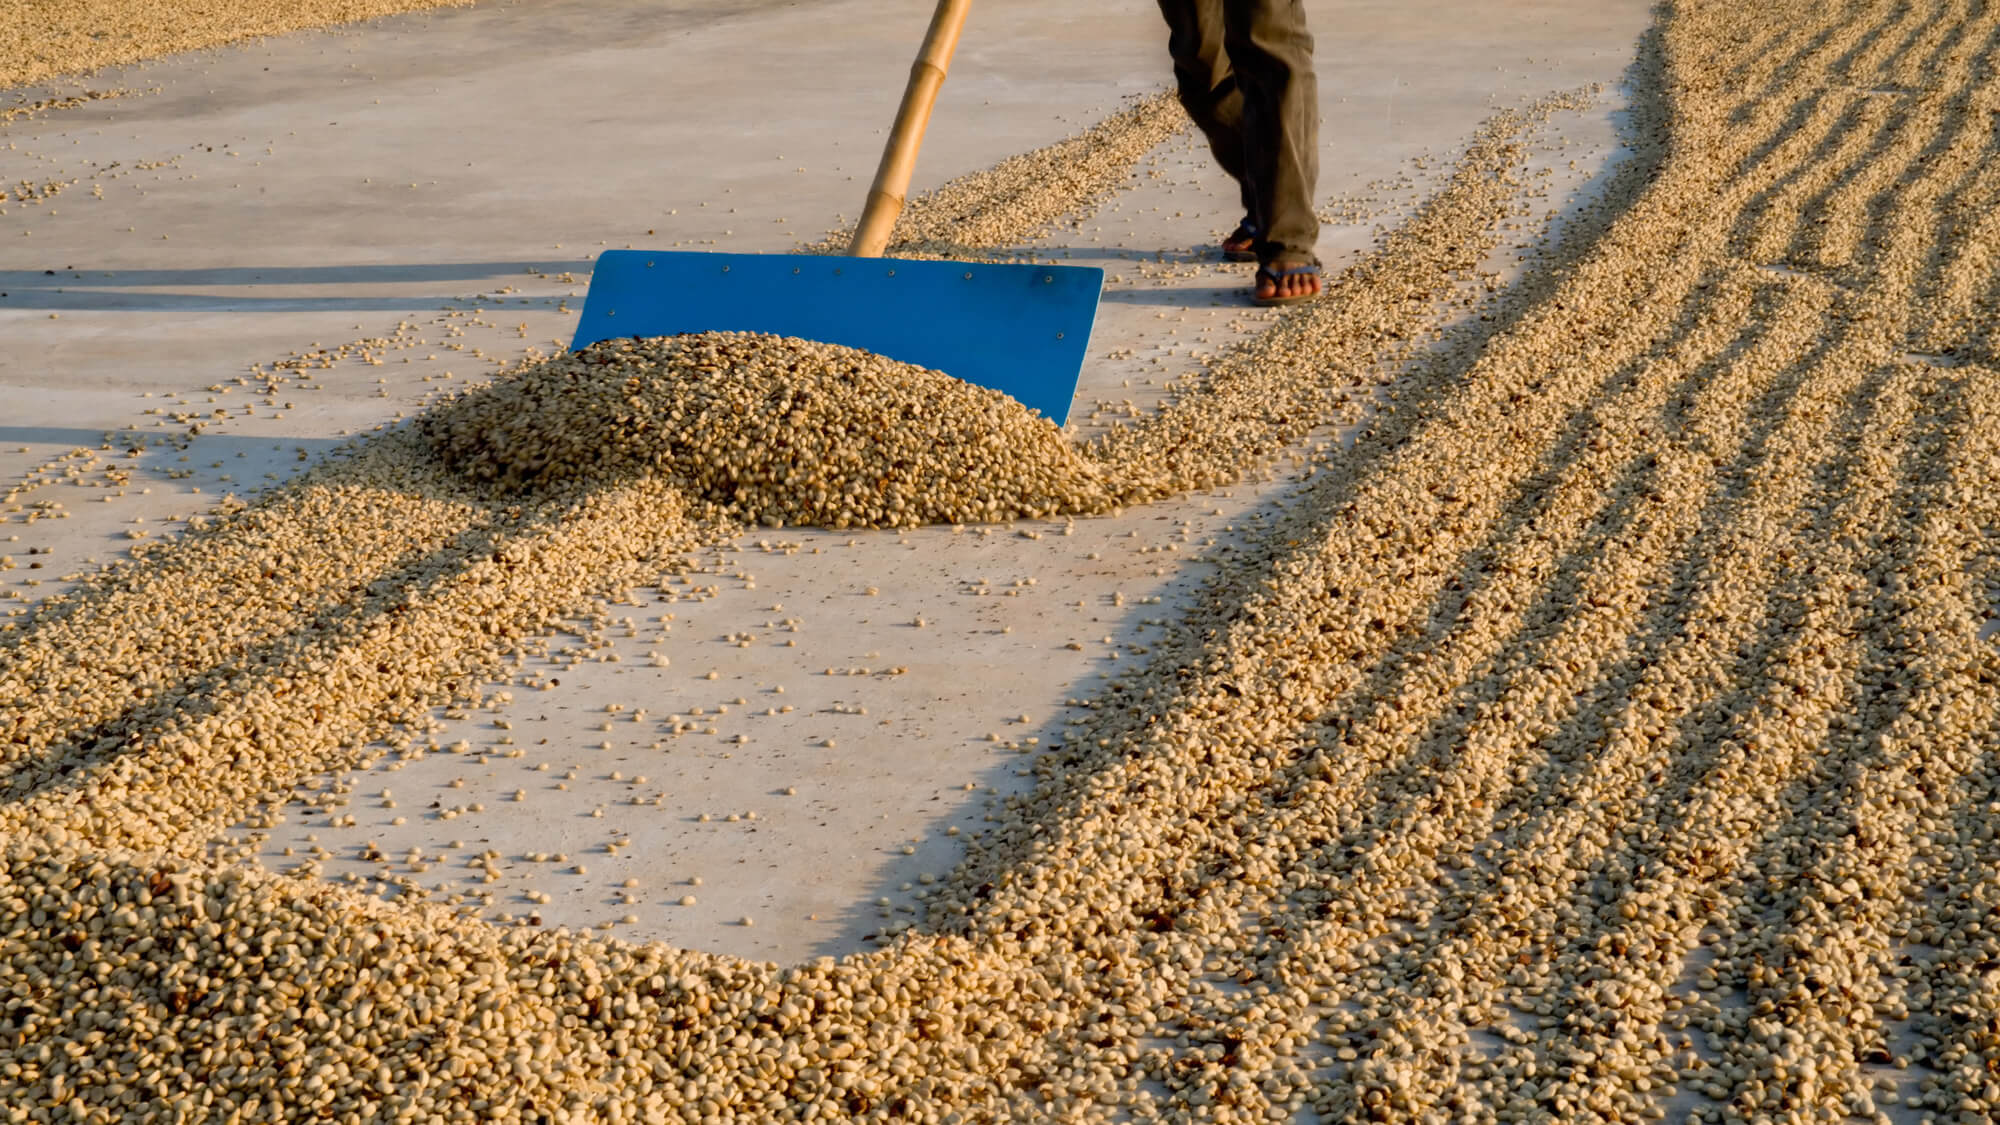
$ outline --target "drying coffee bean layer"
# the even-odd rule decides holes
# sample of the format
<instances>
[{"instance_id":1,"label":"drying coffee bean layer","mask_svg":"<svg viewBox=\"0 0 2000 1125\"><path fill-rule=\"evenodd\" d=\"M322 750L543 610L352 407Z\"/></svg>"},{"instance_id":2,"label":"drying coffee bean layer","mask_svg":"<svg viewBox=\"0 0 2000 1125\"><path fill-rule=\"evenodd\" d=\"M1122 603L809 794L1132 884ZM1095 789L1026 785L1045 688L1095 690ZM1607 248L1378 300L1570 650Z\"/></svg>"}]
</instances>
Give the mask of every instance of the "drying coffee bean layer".
<instances>
[{"instance_id":1,"label":"drying coffee bean layer","mask_svg":"<svg viewBox=\"0 0 2000 1125\"><path fill-rule=\"evenodd\" d=\"M608 340L537 366L428 413L417 423L455 472L515 490L647 476L663 478L725 519L772 526L808 524L841 528L998 521L1108 508L1113 501L1099 476L1053 425L998 391L969 384L944 374L837 345L755 334L705 333L665 338Z\"/></svg>"},{"instance_id":2,"label":"drying coffee bean layer","mask_svg":"<svg viewBox=\"0 0 2000 1125\"><path fill-rule=\"evenodd\" d=\"M47 4L30 1L7 4L0 16L0 89L158 57L171 53L216 46L308 28L317 28L425 8L470 6L472 0L132 0L68 0Z\"/></svg>"},{"instance_id":3,"label":"drying coffee bean layer","mask_svg":"<svg viewBox=\"0 0 2000 1125\"><path fill-rule=\"evenodd\" d=\"M1493 320L1435 353L1352 450L1298 491L1282 526L1238 553L1175 639L1112 688L936 899L931 923L878 952L786 968L571 934L504 931L302 880L201 862L198 833L269 785L337 758L359 719L393 680L414 699L442 691L440 652L497 651L542 608L666 565L691 529L657 475L502 502L483 499L412 431L384 439L272 504L326 505L294 528L377 527L435 504L468 506L395 531L416 554L350 568L329 545L235 516L45 610L5 643L9 766L41 772L6 804L0 1094L79 1119L342 1116L460 1120L1164 1120L1525 1121L1984 1119L2000 1098L1992 910L2000 901L2000 654L1989 637L2000 574L2000 357L1994 353L2000 10L1948 0L1778 0L1665 7L1635 71L1634 157ZM199 587L198 551L239 567L280 548L298 561L289 602L235 617L200 608L136 630L138 598ZM189 706L130 668L233 676ZM1431 252L1480 232L1409 227ZM210 789L222 765L254 771L240 793ZM324 647L250 658L277 637ZM1273 331L1323 324L1317 307Z\"/></svg>"}]
</instances>

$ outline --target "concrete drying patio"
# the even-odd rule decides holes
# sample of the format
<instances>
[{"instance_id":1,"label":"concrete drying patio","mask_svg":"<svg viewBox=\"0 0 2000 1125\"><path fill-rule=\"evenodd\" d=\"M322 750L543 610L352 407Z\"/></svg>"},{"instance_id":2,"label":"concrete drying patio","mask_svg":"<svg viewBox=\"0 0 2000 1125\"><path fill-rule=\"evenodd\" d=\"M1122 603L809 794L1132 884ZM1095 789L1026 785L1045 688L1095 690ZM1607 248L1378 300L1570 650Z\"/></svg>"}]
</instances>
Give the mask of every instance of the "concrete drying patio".
<instances>
[{"instance_id":1,"label":"concrete drying patio","mask_svg":"<svg viewBox=\"0 0 2000 1125\"><path fill-rule=\"evenodd\" d=\"M254 493L345 439L413 412L426 397L568 340L596 251L628 246L787 252L856 213L926 15L921 4L696 2L665 9L595 0L545 0L405 16L88 76L86 86L134 93L0 126L0 180L64 184L59 194L0 213L0 473L19 481L82 447L96 453L88 469L23 499L59 502L67 518L1 527L8 593L31 602L61 588L60 578L232 493ZM355 852L371 839L389 856L499 850L505 873L487 914L582 927L635 915L617 934L778 961L851 951L909 914L928 877L952 866L988 801L1020 787L1037 750L1063 740L1065 703L1145 649L1149 626L1197 588L1209 553L1284 500L1287 476L1106 519L961 530L755 533L708 557L675 599L641 593L619 661L540 669L562 682L505 708L518 758L478 756L501 739L490 714L447 722L435 739L470 749L343 777L350 805L292 812L260 847L274 867L321 845L331 877L374 872ZM1485 116L1551 92L1604 84L1591 112L1558 115L1540 141L1544 209L1569 206L1614 159L1618 83L1649 13L1640 0L1406 4L1313 3L1322 105L1323 257L1336 269L1372 244L1377 225L1420 198ZM1234 222L1233 192L1190 130L1140 164L1129 189L1036 251L1111 273L1078 400L1150 403L1171 375L1270 318L1245 302L1249 269L1212 262L1207 247ZM920 189L1071 134L1168 80L1163 29L1150 5L1088 6L1033 0L974 11L917 172ZM234 381L261 365L373 337L399 340L382 367L344 358L266 399ZM703 719L693 732L662 739L650 726L600 731L612 702ZM127 455L132 437L187 431L170 413L208 417L190 448ZM473 889L463 864L431 863L418 880L447 894ZM588 876L520 857L537 853L588 862ZM633 841L614 858L600 851L612 835Z\"/></svg>"}]
</instances>

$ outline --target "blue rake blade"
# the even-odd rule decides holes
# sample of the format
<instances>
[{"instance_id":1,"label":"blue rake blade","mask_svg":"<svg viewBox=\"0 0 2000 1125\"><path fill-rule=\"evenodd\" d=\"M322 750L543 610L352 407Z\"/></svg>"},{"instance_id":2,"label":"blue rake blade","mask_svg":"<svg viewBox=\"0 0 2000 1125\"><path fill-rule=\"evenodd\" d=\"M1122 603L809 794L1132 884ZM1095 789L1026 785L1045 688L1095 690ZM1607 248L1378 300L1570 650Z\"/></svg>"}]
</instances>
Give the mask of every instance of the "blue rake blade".
<instances>
[{"instance_id":1,"label":"blue rake blade","mask_svg":"<svg viewBox=\"0 0 2000 1125\"><path fill-rule=\"evenodd\" d=\"M749 331L798 337L863 349L1002 391L1061 425L1067 419L1094 321L1104 274L1100 268L794 255L766 255L620 250L599 254L572 347L580 349L599 340L712 331Z\"/></svg>"}]
</instances>

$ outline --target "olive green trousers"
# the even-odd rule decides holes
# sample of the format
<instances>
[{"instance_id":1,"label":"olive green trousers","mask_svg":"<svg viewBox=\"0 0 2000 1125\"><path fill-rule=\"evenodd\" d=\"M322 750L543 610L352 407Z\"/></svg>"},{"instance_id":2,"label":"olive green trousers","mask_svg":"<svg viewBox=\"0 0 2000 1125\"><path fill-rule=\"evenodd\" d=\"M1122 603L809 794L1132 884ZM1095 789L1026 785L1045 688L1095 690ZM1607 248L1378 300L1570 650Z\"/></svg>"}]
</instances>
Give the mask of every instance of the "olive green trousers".
<instances>
[{"instance_id":1,"label":"olive green trousers","mask_svg":"<svg viewBox=\"0 0 2000 1125\"><path fill-rule=\"evenodd\" d=\"M1256 253L1260 262L1314 262L1319 223L1313 208L1317 167L1317 94L1312 62L1313 41L1307 29L1302 0L1158 0L1169 27L1169 41L1180 101L1207 139L1220 166L1239 182L1245 215L1257 234Z\"/></svg>"}]
</instances>

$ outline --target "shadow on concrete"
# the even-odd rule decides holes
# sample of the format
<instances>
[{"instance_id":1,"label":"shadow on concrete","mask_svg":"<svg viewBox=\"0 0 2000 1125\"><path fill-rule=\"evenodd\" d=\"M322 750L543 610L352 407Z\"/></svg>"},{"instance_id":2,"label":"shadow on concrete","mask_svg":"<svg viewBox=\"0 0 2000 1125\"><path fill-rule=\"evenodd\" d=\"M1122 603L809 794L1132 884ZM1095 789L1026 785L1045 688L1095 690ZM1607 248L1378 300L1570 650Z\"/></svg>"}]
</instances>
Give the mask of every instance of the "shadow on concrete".
<instances>
[{"instance_id":1,"label":"shadow on concrete","mask_svg":"<svg viewBox=\"0 0 2000 1125\"><path fill-rule=\"evenodd\" d=\"M465 305L476 300L515 307L553 309L568 297L482 294L476 291L441 295L383 293L315 294L261 294L265 287L330 286L363 287L468 282L511 283L536 273L574 273L579 285L586 284L593 257L487 262L332 266L251 266L210 268L103 270L69 265L59 268L0 270L0 310L242 312L395 311ZM1243 281L1204 285L1109 287L1101 295L1104 303L1160 307L1250 306L1247 266ZM1101 265L1111 270L1148 263L1181 266L1212 263L1213 251L1207 246L1180 246L1153 250L1058 247L1062 264ZM990 256L990 251L967 251L971 256Z\"/></svg>"},{"instance_id":2,"label":"shadow on concrete","mask_svg":"<svg viewBox=\"0 0 2000 1125\"><path fill-rule=\"evenodd\" d=\"M142 430L115 427L103 429L0 425L0 444L48 445L66 450L85 447L135 453L164 444L189 445L197 441L206 449L214 449L219 453L234 452L236 448L267 448L274 444L320 451L350 442L349 438L306 437L230 434L187 435L185 428Z\"/></svg>"},{"instance_id":3,"label":"shadow on concrete","mask_svg":"<svg viewBox=\"0 0 2000 1125\"><path fill-rule=\"evenodd\" d=\"M1106 289L1101 296L1101 303L1134 306L1156 306L1180 309L1194 309L1219 306L1252 309L1257 307L1251 299L1251 285L1247 275L1242 283L1202 286L1184 286L1141 289Z\"/></svg>"},{"instance_id":4,"label":"shadow on concrete","mask_svg":"<svg viewBox=\"0 0 2000 1125\"><path fill-rule=\"evenodd\" d=\"M1213 246L1205 244L1143 248L1064 245L1016 247L1000 252L1002 261L1049 262L1064 266L1096 266L1107 271L1106 285L1099 300L1104 304L1181 309L1236 306L1255 307L1250 299L1253 265L1222 262ZM1230 271L1210 283L1190 282L1184 277L1163 285L1146 278L1123 282L1110 280L1121 270L1152 266L1209 266ZM974 262L994 256L995 250L966 247L955 252ZM951 254L949 248L930 247L926 250Z\"/></svg>"},{"instance_id":5,"label":"shadow on concrete","mask_svg":"<svg viewBox=\"0 0 2000 1125\"><path fill-rule=\"evenodd\" d=\"M461 305L474 299L474 293L437 296L392 293L337 295L257 295L255 288L286 286L380 286L467 282L516 281L531 274L588 270L591 259L554 258L526 261L295 267L289 266L252 266L193 269L103 270L70 266L32 270L0 270L0 309L231 311L236 312L352 311L393 311L429 306ZM554 306L559 297L509 297L515 306ZM241 287L251 292L157 292L161 289L208 290Z\"/></svg>"}]
</instances>

